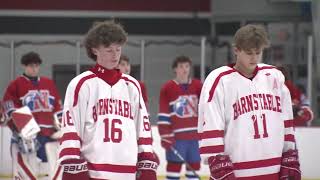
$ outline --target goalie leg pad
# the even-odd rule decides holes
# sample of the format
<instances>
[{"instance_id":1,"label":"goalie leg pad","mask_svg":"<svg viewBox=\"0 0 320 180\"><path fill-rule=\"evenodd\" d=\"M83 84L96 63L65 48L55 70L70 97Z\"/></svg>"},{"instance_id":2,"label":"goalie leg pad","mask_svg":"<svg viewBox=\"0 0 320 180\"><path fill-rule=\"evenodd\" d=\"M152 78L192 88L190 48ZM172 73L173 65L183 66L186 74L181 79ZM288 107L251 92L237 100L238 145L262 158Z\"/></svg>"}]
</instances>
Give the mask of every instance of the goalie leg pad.
<instances>
[{"instance_id":1,"label":"goalie leg pad","mask_svg":"<svg viewBox=\"0 0 320 180\"><path fill-rule=\"evenodd\" d=\"M17 144L12 144L11 147L12 162L13 164L12 169L13 167L13 173L14 179L25 179L36 180L36 174L35 172L37 165L36 163L37 159L35 155L35 153L31 154L23 154L20 152Z\"/></svg>"}]
</instances>

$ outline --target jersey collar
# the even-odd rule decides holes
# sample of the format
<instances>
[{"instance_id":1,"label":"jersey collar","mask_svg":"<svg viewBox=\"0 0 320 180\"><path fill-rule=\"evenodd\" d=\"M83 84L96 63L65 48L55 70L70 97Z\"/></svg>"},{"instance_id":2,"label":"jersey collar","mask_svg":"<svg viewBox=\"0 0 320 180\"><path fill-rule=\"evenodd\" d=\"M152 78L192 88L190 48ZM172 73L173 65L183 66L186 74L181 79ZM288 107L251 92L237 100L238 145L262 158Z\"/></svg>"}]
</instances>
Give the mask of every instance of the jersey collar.
<instances>
[{"instance_id":1,"label":"jersey collar","mask_svg":"<svg viewBox=\"0 0 320 180\"><path fill-rule=\"evenodd\" d=\"M258 64L256 67L253 73L253 76L250 78L247 77L240 72L236 69L234 68L235 64L236 63L231 63L233 64L230 64L227 66L231 68L240 74L242 76L246 78L251 80L255 77L259 70Z\"/></svg>"},{"instance_id":2,"label":"jersey collar","mask_svg":"<svg viewBox=\"0 0 320 180\"><path fill-rule=\"evenodd\" d=\"M119 69L114 69L110 70L105 68L97 63L90 71L91 71L97 75L98 77L102 79L110 85L112 86L113 85L117 83L120 79L122 75L122 74Z\"/></svg>"}]
</instances>

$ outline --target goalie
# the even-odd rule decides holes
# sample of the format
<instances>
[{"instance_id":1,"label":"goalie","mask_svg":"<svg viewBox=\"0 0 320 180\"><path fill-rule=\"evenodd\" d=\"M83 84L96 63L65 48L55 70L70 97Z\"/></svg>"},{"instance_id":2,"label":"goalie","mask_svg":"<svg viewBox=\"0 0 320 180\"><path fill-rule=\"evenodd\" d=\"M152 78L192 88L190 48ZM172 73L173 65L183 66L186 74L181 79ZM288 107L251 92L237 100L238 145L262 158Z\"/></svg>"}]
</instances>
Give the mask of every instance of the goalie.
<instances>
[{"instance_id":1,"label":"goalie","mask_svg":"<svg viewBox=\"0 0 320 180\"><path fill-rule=\"evenodd\" d=\"M6 125L12 130L11 147L11 152L13 167L13 179L36 179L40 172L40 162L47 162L47 157L45 151L45 144L48 142L52 142L58 140L57 131L59 128L59 120L54 121L54 117L62 117L61 113L61 100L55 85L53 81L45 77L38 77L40 66L42 61L38 54L33 52L31 52L22 56L21 63L24 69L24 73L9 84L6 90L3 100L3 118L1 118L1 124Z\"/></svg>"}]
</instances>

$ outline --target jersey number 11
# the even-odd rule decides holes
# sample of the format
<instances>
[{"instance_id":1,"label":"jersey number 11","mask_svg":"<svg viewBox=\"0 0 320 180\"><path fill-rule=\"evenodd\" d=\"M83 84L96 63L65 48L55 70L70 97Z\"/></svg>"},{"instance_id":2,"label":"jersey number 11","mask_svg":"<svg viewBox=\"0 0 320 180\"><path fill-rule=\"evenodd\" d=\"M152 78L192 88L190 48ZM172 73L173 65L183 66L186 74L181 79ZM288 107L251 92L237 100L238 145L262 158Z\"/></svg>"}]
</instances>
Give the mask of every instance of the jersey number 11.
<instances>
[{"instance_id":1,"label":"jersey number 11","mask_svg":"<svg viewBox=\"0 0 320 180\"><path fill-rule=\"evenodd\" d=\"M257 115L252 115L252 117L251 117L253 122L254 132L255 130L254 139L258 139L262 137L261 136L259 133L258 122ZM264 138L268 137L267 126L266 122L266 118L265 114L262 114L261 116L263 127L263 138Z\"/></svg>"}]
</instances>

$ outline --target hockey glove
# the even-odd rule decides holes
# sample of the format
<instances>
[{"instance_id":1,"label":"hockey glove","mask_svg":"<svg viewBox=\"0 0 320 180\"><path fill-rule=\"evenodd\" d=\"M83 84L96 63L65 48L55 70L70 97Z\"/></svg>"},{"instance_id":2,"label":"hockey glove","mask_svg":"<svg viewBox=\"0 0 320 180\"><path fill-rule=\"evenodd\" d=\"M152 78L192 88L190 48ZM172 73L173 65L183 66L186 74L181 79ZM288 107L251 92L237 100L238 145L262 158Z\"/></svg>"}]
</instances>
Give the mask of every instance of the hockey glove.
<instances>
[{"instance_id":1,"label":"hockey glove","mask_svg":"<svg viewBox=\"0 0 320 180\"><path fill-rule=\"evenodd\" d=\"M62 173L62 180L89 180L89 177L87 165L86 161L82 159L69 159L71 160L66 160L61 163Z\"/></svg>"},{"instance_id":2,"label":"hockey glove","mask_svg":"<svg viewBox=\"0 0 320 180\"><path fill-rule=\"evenodd\" d=\"M154 153L141 153L138 158L136 179L139 180L156 180L157 178L156 174L157 168L160 162L158 156Z\"/></svg>"},{"instance_id":3,"label":"hockey glove","mask_svg":"<svg viewBox=\"0 0 320 180\"><path fill-rule=\"evenodd\" d=\"M280 172L280 179L283 180L301 180L301 176L300 165L298 158L298 151L296 150L288 150L288 151L282 154L282 158Z\"/></svg>"},{"instance_id":4,"label":"hockey glove","mask_svg":"<svg viewBox=\"0 0 320 180\"><path fill-rule=\"evenodd\" d=\"M236 179L233 171L233 165L228 155L216 155L218 156L213 156L209 157L208 162L210 170L211 176L210 175L210 180L234 180Z\"/></svg>"},{"instance_id":5,"label":"hockey glove","mask_svg":"<svg viewBox=\"0 0 320 180\"><path fill-rule=\"evenodd\" d=\"M162 138L161 139L161 146L166 150L170 150L171 146L173 146L175 144L175 140L173 136L168 137Z\"/></svg>"},{"instance_id":6,"label":"hockey glove","mask_svg":"<svg viewBox=\"0 0 320 180\"><path fill-rule=\"evenodd\" d=\"M294 115L294 122L295 126L303 126L307 124L307 123L312 121L314 117L312 110L311 111L310 107L306 106L298 106L300 107L295 109L297 109L295 114Z\"/></svg>"}]
</instances>

